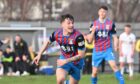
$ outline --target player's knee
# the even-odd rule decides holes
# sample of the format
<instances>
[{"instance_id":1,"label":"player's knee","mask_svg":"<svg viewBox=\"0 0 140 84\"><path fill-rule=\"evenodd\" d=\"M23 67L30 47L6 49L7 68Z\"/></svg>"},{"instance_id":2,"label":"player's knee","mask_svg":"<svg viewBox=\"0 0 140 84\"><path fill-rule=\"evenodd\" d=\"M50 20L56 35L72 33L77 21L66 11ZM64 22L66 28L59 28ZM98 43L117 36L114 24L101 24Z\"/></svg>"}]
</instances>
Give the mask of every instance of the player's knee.
<instances>
[{"instance_id":1,"label":"player's knee","mask_svg":"<svg viewBox=\"0 0 140 84\"><path fill-rule=\"evenodd\" d=\"M93 71L95 72L92 72L92 77L97 77L98 72L97 71Z\"/></svg>"},{"instance_id":2,"label":"player's knee","mask_svg":"<svg viewBox=\"0 0 140 84\"><path fill-rule=\"evenodd\" d=\"M118 71L118 67L115 65L112 66L113 71Z\"/></svg>"},{"instance_id":3,"label":"player's knee","mask_svg":"<svg viewBox=\"0 0 140 84\"><path fill-rule=\"evenodd\" d=\"M63 84L65 80L65 79L66 78L62 77L58 79L57 80L57 84Z\"/></svg>"}]
</instances>

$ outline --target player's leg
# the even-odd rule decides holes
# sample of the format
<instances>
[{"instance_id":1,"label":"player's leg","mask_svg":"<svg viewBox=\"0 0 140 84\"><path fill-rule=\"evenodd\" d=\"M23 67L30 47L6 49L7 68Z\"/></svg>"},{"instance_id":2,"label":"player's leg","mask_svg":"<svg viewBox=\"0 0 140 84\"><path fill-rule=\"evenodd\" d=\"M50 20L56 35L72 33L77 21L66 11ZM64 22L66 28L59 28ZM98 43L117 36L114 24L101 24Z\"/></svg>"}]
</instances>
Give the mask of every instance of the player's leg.
<instances>
[{"instance_id":1,"label":"player's leg","mask_svg":"<svg viewBox=\"0 0 140 84\"><path fill-rule=\"evenodd\" d=\"M97 76L98 72L98 68L96 67L92 67L92 78L91 79L92 83L90 84L97 84L98 79Z\"/></svg>"},{"instance_id":2,"label":"player's leg","mask_svg":"<svg viewBox=\"0 0 140 84\"><path fill-rule=\"evenodd\" d=\"M116 78L119 82L119 84L124 84L124 79L117 66L115 61L115 57L112 51L111 52L107 52L107 56L106 56L105 60L108 61L108 62L110 66L114 72Z\"/></svg>"},{"instance_id":3,"label":"player's leg","mask_svg":"<svg viewBox=\"0 0 140 84\"><path fill-rule=\"evenodd\" d=\"M109 64L113 71L114 71L116 79L119 81L119 84L124 84L124 79L117 66L115 61L113 60L111 60L107 62L109 63Z\"/></svg>"},{"instance_id":4,"label":"player's leg","mask_svg":"<svg viewBox=\"0 0 140 84\"><path fill-rule=\"evenodd\" d=\"M81 79L81 72L83 71L80 71L84 68L83 67L84 60L80 60L78 64L74 65L76 64L71 64L71 68L69 72L70 76L70 84L78 84L80 79Z\"/></svg>"},{"instance_id":5,"label":"player's leg","mask_svg":"<svg viewBox=\"0 0 140 84\"><path fill-rule=\"evenodd\" d=\"M120 66L120 70L122 75L124 74L124 70L125 62L125 56L120 56L119 59Z\"/></svg>"},{"instance_id":6,"label":"player's leg","mask_svg":"<svg viewBox=\"0 0 140 84\"><path fill-rule=\"evenodd\" d=\"M133 63L132 63L127 64L129 65L129 78L132 79L133 79L133 74L134 72L133 67Z\"/></svg>"},{"instance_id":7,"label":"player's leg","mask_svg":"<svg viewBox=\"0 0 140 84\"><path fill-rule=\"evenodd\" d=\"M91 84L97 84L98 79L97 76L98 72L98 68L100 65L103 59L103 57L104 57L102 52L100 53L99 51L98 54L95 50L92 56L92 75L90 76L92 76L91 80Z\"/></svg>"},{"instance_id":8,"label":"player's leg","mask_svg":"<svg viewBox=\"0 0 140 84\"><path fill-rule=\"evenodd\" d=\"M64 84L65 78L66 80L67 71L65 71L65 70L61 68L57 68L56 72L56 76L57 84Z\"/></svg>"},{"instance_id":9,"label":"player's leg","mask_svg":"<svg viewBox=\"0 0 140 84\"><path fill-rule=\"evenodd\" d=\"M109 64L113 71L114 71L116 79L119 81L119 84L124 84L124 79L117 66L115 61L115 57L113 52L111 48L109 49L105 52L106 56L105 55L105 60L108 61Z\"/></svg>"},{"instance_id":10,"label":"player's leg","mask_svg":"<svg viewBox=\"0 0 140 84\"><path fill-rule=\"evenodd\" d=\"M127 61L129 68L129 78L132 79L133 77L134 69L133 71L133 66L134 58L129 55L127 57Z\"/></svg>"},{"instance_id":11,"label":"player's leg","mask_svg":"<svg viewBox=\"0 0 140 84\"><path fill-rule=\"evenodd\" d=\"M72 77L74 76L70 76L70 77L69 81L70 79L69 84L78 84L79 82L79 80L77 80L74 78Z\"/></svg>"}]
</instances>

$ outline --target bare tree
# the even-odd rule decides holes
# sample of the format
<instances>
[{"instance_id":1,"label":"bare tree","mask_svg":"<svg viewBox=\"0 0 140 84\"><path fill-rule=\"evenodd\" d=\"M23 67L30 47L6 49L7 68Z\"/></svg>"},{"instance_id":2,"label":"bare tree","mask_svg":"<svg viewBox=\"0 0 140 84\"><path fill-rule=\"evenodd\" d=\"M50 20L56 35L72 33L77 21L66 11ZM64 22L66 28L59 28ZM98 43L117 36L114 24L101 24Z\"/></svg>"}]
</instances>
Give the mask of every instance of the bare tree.
<instances>
[{"instance_id":1,"label":"bare tree","mask_svg":"<svg viewBox=\"0 0 140 84\"><path fill-rule=\"evenodd\" d=\"M72 3L69 8L64 10L62 14L65 13L69 13L73 14L76 18L74 18L78 21L87 21L91 20L91 18L92 16L96 18L97 18L97 14L99 6L102 5L107 5L109 7L111 14L111 18L116 21L119 22L139 22L140 20L140 12L139 8L140 6L140 2L139 2L140 0L104 0L106 1L101 3L100 1L96 0L86 0L81 3ZM109 3L107 2L110 1Z\"/></svg>"},{"instance_id":2,"label":"bare tree","mask_svg":"<svg viewBox=\"0 0 140 84\"><path fill-rule=\"evenodd\" d=\"M140 10L138 9L140 6L139 0L112 0L112 4L108 4L109 8L110 7L112 14L112 18L117 21L120 22L136 22L140 21L138 18L140 18Z\"/></svg>"}]
</instances>

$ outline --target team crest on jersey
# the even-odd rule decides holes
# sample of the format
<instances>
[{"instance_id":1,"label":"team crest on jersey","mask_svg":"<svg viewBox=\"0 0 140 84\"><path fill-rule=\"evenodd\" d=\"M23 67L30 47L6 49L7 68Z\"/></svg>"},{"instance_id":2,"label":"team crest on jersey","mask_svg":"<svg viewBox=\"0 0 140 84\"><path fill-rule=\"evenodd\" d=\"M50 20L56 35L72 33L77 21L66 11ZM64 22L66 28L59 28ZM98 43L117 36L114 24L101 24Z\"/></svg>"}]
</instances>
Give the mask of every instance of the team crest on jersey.
<instances>
[{"instance_id":1,"label":"team crest on jersey","mask_svg":"<svg viewBox=\"0 0 140 84\"><path fill-rule=\"evenodd\" d=\"M95 29L98 29L99 27L100 26L95 26Z\"/></svg>"},{"instance_id":2,"label":"team crest on jersey","mask_svg":"<svg viewBox=\"0 0 140 84\"><path fill-rule=\"evenodd\" d=\"M69 44L73 44L73 39L69 39Z\"/></svg>"},{"instance_id":3,"label":"team crest on jersey","mask_svg":"<svg viewBox=\"0 0 140 84\"><path fill-rule=\"evenodd\" d=\"M109 30L110 29L110 25L106 25L106 29Z\"/></svg>"}]
</instances>

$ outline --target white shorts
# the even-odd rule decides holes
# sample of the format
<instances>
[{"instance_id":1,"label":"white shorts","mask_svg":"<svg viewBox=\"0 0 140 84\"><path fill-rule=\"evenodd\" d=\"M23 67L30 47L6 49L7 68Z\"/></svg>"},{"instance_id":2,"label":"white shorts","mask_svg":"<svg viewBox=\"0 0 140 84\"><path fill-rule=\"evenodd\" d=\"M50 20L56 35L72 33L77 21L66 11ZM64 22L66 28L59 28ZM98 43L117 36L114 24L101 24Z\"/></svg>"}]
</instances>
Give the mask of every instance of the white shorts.
<instances>
[{"instance_id":1,"label":"white shorts","mask_svg":"<svg viewBox=\"0 0 140 84\"><path fill-rule=\"evenodd\" d=\"M134 58L132 56L131 58L131 53L124 53L122 54L124 55L119 57L119 62L123 62L132 63L134 62Z\"/></svg>"}]
</instances>

